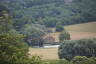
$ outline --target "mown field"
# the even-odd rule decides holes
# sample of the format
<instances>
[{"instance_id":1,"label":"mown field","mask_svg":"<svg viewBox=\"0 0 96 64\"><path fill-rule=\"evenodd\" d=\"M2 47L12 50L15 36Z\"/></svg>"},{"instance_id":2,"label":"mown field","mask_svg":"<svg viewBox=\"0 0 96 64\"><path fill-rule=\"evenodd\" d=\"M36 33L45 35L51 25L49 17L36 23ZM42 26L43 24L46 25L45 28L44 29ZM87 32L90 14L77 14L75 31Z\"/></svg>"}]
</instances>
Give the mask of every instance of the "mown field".
<instances>
[{"instance_id":1,"label":"mown field","mask_svg":"<svg viewBox=\"0 0 96 64\"><path fill-rule=\"evenodd\" d=\"M92 22L88 23L80 24L75 25L65 26L65 29L70 33L71 37L72 40L76 40L85 38L89 38L96 37L96 28L95 30L96 26L96 22ZM41 48L30 48L29 50L31 51L29 52L31 56L32 55L36 55L40 56L44 59L59 59L58 56L58 48L45 48L47 49ZM51 33L50 35L55 36L55 37L58 42L58 38L60 33L56 32L55 33Z\"/></svg>"},{"instance_id":2,"label":"mown field","mask_svg":"<svg viewBox=\"0 0 96 64\"><path fill-rule=\"evenodd\" d=\"M67 31L71 31L82 32L87 32L96 33L96 22L90 22L88 23L79 24L73 25L65 26L65 28Z\"/></svg>"},{"instance_id":3,"label":"mown field","mask_svg":"<svg viewBox=\"0 0 96 64\"><path fill-rule=\"evenodd\" d=\"M73 40L81 39L85 38L89 38L96 37L96 27L95 29L96 25L96 22L91 22L82 24L73 25L65 26L65 29L70 33L72 41Z\"/></svg>"}]
</instances>

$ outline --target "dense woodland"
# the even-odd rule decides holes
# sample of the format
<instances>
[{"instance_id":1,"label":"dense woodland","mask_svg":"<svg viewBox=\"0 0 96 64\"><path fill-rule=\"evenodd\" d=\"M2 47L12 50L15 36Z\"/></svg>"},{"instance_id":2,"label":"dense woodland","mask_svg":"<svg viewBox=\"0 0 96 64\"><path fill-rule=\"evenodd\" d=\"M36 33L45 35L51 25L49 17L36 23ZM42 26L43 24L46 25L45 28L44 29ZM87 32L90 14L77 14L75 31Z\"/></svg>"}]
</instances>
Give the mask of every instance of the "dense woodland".
<instances>
[{"instance_id":1,"label":"dense woodland","mask_svg":"<svg viewBox=\"0 0 96 64\"><path fill-rule=\"evenodd\" d=\"M59 48L59 57L62 58L66 58L67 60L71 60L76 56L85 56L90 58L91 57L96 57L96 38L89 38L91 39L87 39L75 40L63 41L60 47Z\"/></svg>"},{"instance_id":2,"label":"dense woodland","mask_svg":"<svg viewBox=\"0 0 96 64\"><path fill-rule=\"evenodd\" d=\"M96 19L95 20L96 14L95 15L96 11L96 7L95 9L96 5L95 3L96 1L94 0L68 0L69 1L65 0L9 0L5 1L7 0L2 0L2 3L6 5L10 11L10 12L14 19L14 27L18 30L20 30L24 25L32 23L37 24L45 25L47 27L55 27L58 22L64 25L74 24L86 22L93 21L95 21Z\"/></svg>"}]
</instances>

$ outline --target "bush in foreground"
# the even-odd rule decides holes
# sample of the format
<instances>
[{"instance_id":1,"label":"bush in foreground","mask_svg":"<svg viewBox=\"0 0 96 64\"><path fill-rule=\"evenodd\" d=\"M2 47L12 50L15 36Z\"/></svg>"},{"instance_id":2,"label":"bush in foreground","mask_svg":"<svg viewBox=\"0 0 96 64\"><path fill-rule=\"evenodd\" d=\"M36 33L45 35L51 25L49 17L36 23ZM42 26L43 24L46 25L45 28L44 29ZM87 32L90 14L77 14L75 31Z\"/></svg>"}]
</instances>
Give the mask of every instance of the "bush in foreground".
<instances>
[{"instance_id":1,"label":"bush in foreground","mask_svg":"<svg viewBox=\"0 0 96 64\"><path fill-rule=\"evenodd\" d=\"M96 64L96 58L94 57L88 58L84 56L77 56L73 58L72 61L73 64Z\"/></svg>"},{"instance_id":2,"label":"bush in foreground","mask_svg":"<svg viewBox=\"0 0 96 64\"><path fill-rule=\"evenodd\" d=\"M43 60L44 64L71 64L73 63L64 59L60 59L58 60L50 60L44 61Z\"/></svg>"},{"instance_id":3,"label":"bush in foreground","mask_svg":"<svg viewBox=\"0 0 96 64\"><path fill-rule=\"evenodd\" d=\"M70 61L63 59L55 60L51 60L43 61L43 64L96 64L96 57L87 58L86 56L76 56Z\"/></svg>"},{"instance_id":4,"label":"bush in foreground","mask_svg":"<svg viewBox=\"0 0 96 64\"><path fill-rule=\"evenodd\" d=\"M1 34L0 37L0 64L20 64L22 62L22 64L23 64L23 63L22 59L23 60L27 59L28 55L27 57L28 53L27 55L28 50L28 46L23 42L22 37L21 35L17 35L5 34Z\"/></svg>"},{"instance_id":5,"label":"bush in foreground","mask_svg":"<svg viewBox=\"0 0 96 64\"><path fill-rule=\"evenodd\" d=\"M32 58L29 58L28 53L28 47L26 43L24 43L22 38L25 36L18 34L15 35L11 34L0 34L0 64L43 64L43 63L40 57L38 56L32 56Z\"/></svg>"}]
</instances>

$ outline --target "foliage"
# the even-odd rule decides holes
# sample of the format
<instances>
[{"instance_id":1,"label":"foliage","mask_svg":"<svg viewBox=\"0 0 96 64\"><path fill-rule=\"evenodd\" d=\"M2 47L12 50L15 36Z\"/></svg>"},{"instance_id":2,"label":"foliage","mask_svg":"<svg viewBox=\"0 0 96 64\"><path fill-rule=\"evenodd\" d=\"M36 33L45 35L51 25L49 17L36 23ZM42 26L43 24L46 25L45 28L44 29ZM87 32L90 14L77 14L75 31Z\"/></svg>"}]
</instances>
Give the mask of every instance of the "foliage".
<instances>
[{"instance_id":1,"label":"foliage","mask_svg":"<svg viewBox=\"0 0 96 64\"><path fill-rule=\"evenodd\" d=\"M22 41L22 37L19 35L3 34L0 34L0 64L20 64L17 62L21 62L22 59L27 58L28 52L27 54L28 50L28 46Z\"/></svg>"},{"instance_id":2,"label":"foliage","mask_svg":"<svg viewBox=\"0 0 96 64\"><path fill-rule=\"evenodd\" d=\"M15 35L13 34L17 35L15 34L21 34L19 32L14 29L12 29L7 33Z\"/></svg>"},{"instance_id":3,"label":"foliage","mask_svg":"<svg viewBox=\"0 0 96 64\"><path fill-rule=\"evenodd\" d=\"M38 56L32 56L31 60L30 58L29 61L27 64L29 63L30 64L43 64L45 62L42 62L41 58Z\"/></svg>"},{"instance_id":4,"label":"foliage","mask_svg":"<svg viewBox=\"0 0 96 64\"><path fill-rule=\"evenodd\" d=\"M1 34L0 37L0 64L82 64L80 63L85 64L95 64L96 62L96 58L94 57L88 58L84 56L78 56L73 58L72 61L73 62L64 59L56 60L51 60L49 61L50 60L45 61L41 60L42 59L38 56L31 56L33 57L29 59L28 56L28 48L26 44L22 42L21 36L22 37L24 36L20 35L13 35L9 34L11 35L7 34ZM94 40L96 39L91 39ZM90 45L89 46L90 48Z\"/></svg>"},{"instance_id":5,"label":"foliage","mask_svg":"<svg viewBox=\"0 0 96 64\"><path fill-rule=\"evenodd\" d=\"M70 62L64 59L59 59L61 60L49 60L48 62L48 60L44 63L48 64L46 63L51 64L72 64L72 62Z\"/></svg>"},{"instance_id":6,"label":"foliage","mask_svg":"<svg viewBox=\"0 0 96 64\"><path fill-rule=\"evenodd\" d=\"M96 62L96 58L94 57L88 58L84 56L77 56L73 58L72 61L74 64L95 64Z\"/></svg>"},{"instance_id":7,"label":"foliage","mask_svg":"<svg viewBox=\"0 0 96 64\"><path fill-rule=\"evenodd\" d=\"M84 56L77 56L73 58L72 61L74 64L81 64L83 63L86 64L84 63L88 61L88 58Z\"/></svg>"},{"instance_id":8,"label":"foliage","mask_svg":"<svg viewBox=\"0 0 96 64\"><path fill-rule=\"evenodd\" d=\"M75 57L70 61L63 59L55 60L51 60L43 61L44 64L96 64L96 58L95 57L89 58L88 58L84 56L77 56Z\"/></svg>"},{"instance_id":9,"label":"foliage","mask_svg":"<svg viewBox=\"0 0 96 64\"><path fill-rule=\"evenodd\" d=\"M26 43L25 44L24 39L25 35L19 34L19 32L14 29L11 28L13 28L12 24L13 25L11 20L11 16L10 18L9 14L5 8L0 7L0 64L41 64L41 58L40 58L36 56L32 56L31 60L30 58L29 60L28 53L28 47ZM42 27L38 25L38 27L44 29Z\"/></svg>"},{"instance_id":10,"label":"foliage","mask_svg":"<svg viewBox=\"0 0 96 64\"><path fill-rule=\"evenodd\" d=\"M75 40L63 41L59 48L59 56L60 58L64 58L68 60L70 60L74 57L76 56L80 56L93 57L93 56L96 57L96 38L92 38L94 39L87 39Z\"/></svg>"},{"instance_id":11,"label":"foliage","mask_svg":"<svg viewBox=\"0 0 96 64\"><path fill-rule=\"evenodd\" d=\"M56 28L56 32L61 32L65 30L64 28L65 27L61 25L57 25Z\"/></svg>"},{"instance_id":12,"label":"foliage","mask_svg":"<svg viewBox=\"0 0 96 64\"><path fill-rule=\"evenodd\" d=\"M8 13L6 10L2 10L3 11L0 11L1 14L0 19L0 33L7 33L13 28L12 23L11 15L10 17Z\"/></svg>"},{"instance_id":13,"label":"foliage","mask_svg":"<svg viewBox=\"0 0 96 64\"><path fill-rule=\"evenodd\" d=\"M70 37L70 34L68 32L64 31L60 33L59 40L61 41L68 40L72 39Z\"/></svg>"},{"instance_id":14,"label":"foliage","mask_svg":"<svg viewBox=\"0 0 96 64\"><path fill-rule=\"evenodd\" d=\"M21 33L26 35L27 36L25 40L30 46L35 46L33 45L37 46L35 45L39 46L42 46L43 44L43 36L47 33L45 31L45 27L41 25L37 24L27 24L21 29Z\"/></svg>"},{"instance_id":15,"label":"foliage","mask_svg":"<svg viewBox=\"0 0 96 64\"><path fill-rule=\"evenodd\" d=\"M22 42L25 41L21 38L27 36L25 40L29 45L32 45L33 43L38 44L40 43L40 46L43 42L43 36L44 36L46 32L45 31L46 28L42 25L44 25L47 27L53 27L57 26L56 31L60 31L64 30L63 26L62 25L66 25L80 23L87 21L87 22L90 21L96 20L96 4L96 0L73 0L69 3L66 3L67 0L66 1L64 0L0 0L0 3L1 5L2 4L6 6L3 6L0 5L0 60L0 64L44 64L41 60L41 58L37 56L32 56L32 57L30 60L28 57L28 46L24 43ZM96 64L96 58L86 58L89 57L96 57L96 38L92 38L94 39L86 39L70 41L64 41L59 48L59 56L60 58L64 58L69 60L73 59L73 64L93 64L91 63ZM62 64L62 63L67 64L72 64L72 62L68 62L67 60L58 60L54 61L50 61L47 63L45 61L45 64ZM9 9L14 19L14 26L19 32L18 32L14 29L12 29L13 27L12 25L13 23L9 14L8 10ZM65 40L65 36L61 36L60 39L62 42L64 38ZM60 35L62 35L66 34L69 36L68 34L69 33L65 32ZM58 22L62 23L61 24L61 25L57 25ZM19 34L17 33L21 33L25 35L18 35ZM7 34L4 33L9 33L10 34ZM81 57L79 56L83 56L84 57ZM8 9L6 7L7 5ZM1 34L2 33L3 33L5 34ZM77 56L78 56L78 57L74 57ZM69 39L69 37L67 38Z\"/></svg>"},{"instance_id":16,"label":"foliage","mask_svg":"<svg viewBox=\"0 0 96 64\"><path fill-rule=\"evenodd\" d=\"M60 22L64 25L74 24L79 23L85 22L92 21L96 20L95 18L96 16L96 3L95 5L96 1L94 0L72 0L72 2L66 4L66 1L68 0L26 0L28 1L24 0L9 0L5 1L7 0L2 0L2 3L6 5L7 7L8 5L9 10L10 10L13 17L15 21L14 22L14 27L19 30L21 28L26 24L30 23L34 23L37 24L37 23L45 25L47 27L52 27L56 26L57 23ZM87 5L89 6L86 6Z\"/></svg>"}]
</instances>

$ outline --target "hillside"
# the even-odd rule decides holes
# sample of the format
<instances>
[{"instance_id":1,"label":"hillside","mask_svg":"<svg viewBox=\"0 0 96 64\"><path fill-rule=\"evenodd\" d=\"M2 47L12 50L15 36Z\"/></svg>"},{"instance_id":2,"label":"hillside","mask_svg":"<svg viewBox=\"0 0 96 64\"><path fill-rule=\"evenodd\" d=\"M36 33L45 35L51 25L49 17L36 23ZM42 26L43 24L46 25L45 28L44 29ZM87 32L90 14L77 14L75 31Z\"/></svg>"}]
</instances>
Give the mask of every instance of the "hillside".
<instances>
[{"instance_id":1,"label":"hillside","mask_svg":"<svg viewBox=\"0 0 96 64\"><path fill-rule=\"evenodd\" d=\"M5 1L7 0L2 0L3 3L5 3L3 4L7 6L10 11L10 12L14 19L14 27L17 29L21 29L24 25L32 23L44 25L47 27L55 27L58 22L59 22L64 25L69 25L87 22L91 21L96 20L95 17L96 19L96 10L95 6L96 6L95 2L96 2L95 0L91 1L92 0L81 0L83 1L79 0L9 0ZM87 5L88 4L90 5Z\"/></svg>"}]
</instances>

